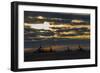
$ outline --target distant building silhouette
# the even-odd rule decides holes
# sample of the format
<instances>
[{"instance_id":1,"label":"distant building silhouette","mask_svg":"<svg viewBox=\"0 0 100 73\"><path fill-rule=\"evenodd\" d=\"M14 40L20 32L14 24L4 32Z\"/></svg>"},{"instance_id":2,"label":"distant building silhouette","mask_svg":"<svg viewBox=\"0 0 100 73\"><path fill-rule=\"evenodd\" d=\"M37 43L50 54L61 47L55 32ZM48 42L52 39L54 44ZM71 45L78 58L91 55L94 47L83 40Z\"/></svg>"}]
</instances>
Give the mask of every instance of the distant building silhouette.
<instances>
[{"instance_id":1,"label":"distant building silhouette","mask_svg":"<svg viewBox=\"0 0 100 73\"><path fill-rule=\"evenodd\" d=\"M43 52L42 48L41 44L37 51L39 52Z\"/></svg>"},{"instance_id":2,"label":"distant building silhouette","mask_svg":"<svg viewBox=\"0 0 100 73\"><path fill-rule=\"evenodd\" d=\"M83 51L83 49L79 44L78 49L79 51Z\"/></svg>"},{"instance_id":3,"label":"distant building silhouette","mask_svg":"<svg viewBox=\"0 0 100 73\"><path fill-rule=\"evenodd\" d=\"M70 52L71 51L69 47L67 45L67 49L66 52Z\"/></svg>"},{"instance_id":4,"label":"distant building silhouette","mask_svg":"<svg viewBox=\"0 0 100 73\"><path fill-rule=\"evenodd\" d=\"M52 47L50 47L50 52L53 52Z\"/></svg>"}]
</instances>

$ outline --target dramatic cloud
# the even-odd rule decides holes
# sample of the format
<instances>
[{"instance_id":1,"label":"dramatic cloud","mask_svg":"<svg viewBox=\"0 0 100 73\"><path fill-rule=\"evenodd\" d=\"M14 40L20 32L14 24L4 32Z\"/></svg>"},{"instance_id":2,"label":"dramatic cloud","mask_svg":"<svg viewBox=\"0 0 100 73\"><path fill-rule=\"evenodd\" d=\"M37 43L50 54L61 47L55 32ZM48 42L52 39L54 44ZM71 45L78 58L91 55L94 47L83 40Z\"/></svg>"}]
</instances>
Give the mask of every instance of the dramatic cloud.
<instances>
[{"instance_id":1,"label":"dramatic cloud","mask_svg":"<svg viewBox=\"0 0 100 73\"><path fill-rule=\"evenodd\" d=\"M30 37L33 38L75 38L73 39L78 38L85 38L89 39L90 37L90 15L88 14L76 14L72 13L74 14L70 13L58 13L42 12L37 12L25 11L24 14L24 21L25 31L24 29L25 33L25 37L30 38Z\"/></svg>"}]
</instances>

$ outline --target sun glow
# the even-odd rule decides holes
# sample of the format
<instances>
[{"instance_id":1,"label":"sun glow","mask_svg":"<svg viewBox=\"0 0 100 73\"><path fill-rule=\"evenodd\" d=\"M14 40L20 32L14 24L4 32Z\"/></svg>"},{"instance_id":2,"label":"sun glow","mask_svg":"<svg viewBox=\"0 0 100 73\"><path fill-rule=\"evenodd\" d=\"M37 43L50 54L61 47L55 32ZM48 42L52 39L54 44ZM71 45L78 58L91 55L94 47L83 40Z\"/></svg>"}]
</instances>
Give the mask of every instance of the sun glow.
<instances>
[{"instance_id":1,"label":"sun glow","mask_svg":"<svg viewBox=\"0 0 100 73\"><path fill-rule=\"evenodd\" d=\"M44 19L44 17L43 16L39 16L36 18L40 19Z\"/></svg>"},{"instance_id":2,"label":"sun glow","mask_svg":"<svg viewBox=\"0 0 100 73\"><path fill-rule=\"evenodd\" d=\"M77 23L85 22L82 20L72 20L72 22Z\"/></svg>"},{"instance_id":3,"label":"sun glow","mask_svg":"<svg viewBox=\"0 0 100 73\"><path fill-rule=\"evenodd\" d=\"M31 28L38 29L50 30L50 26L49 22L45 22L42 24L33 24L32 23Z\"/></svg>"}]
</instances>

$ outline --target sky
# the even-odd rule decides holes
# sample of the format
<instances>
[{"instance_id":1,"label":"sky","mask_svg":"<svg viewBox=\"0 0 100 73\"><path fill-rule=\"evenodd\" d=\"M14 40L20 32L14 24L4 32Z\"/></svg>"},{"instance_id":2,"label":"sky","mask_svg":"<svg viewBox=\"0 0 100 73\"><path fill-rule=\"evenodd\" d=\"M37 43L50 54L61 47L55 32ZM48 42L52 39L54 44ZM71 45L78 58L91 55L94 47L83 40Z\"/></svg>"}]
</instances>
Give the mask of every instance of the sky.
<instances>
[{"instance_id":1,"label":"sky","mask_svg":"<svg viewBox=\"0 0 100 73\"><path fill-rule=\"evenodd\" d=\"M28 11L24 11L24 24L25 26L29 26L30 28L31 30L32 28L32 34L34 34L36 39L36 37L41 38L41 37L44 38L53 38L51 37L60 38L75 38L84 39L82 38L89 39L90 37L90 14L83 14L79 13L81 14L77 13L79 14L75 13L60 13L44 12L36 12ZM25 34L27 34L26 32Z\"/></svg>"},{"instance_id":2,"label":"sky","mask_svg":"<svg viewBox=\"0 0 100 73\"><path fill-rule=\"evenodd\" d=\"M30 17L28 16L33 17L42 16L50 18L56 18L69 19L77 19L75 18L79 19L88 20L86 21L90 20L90 15L89 14L85 14L79 13L81 14L77 13L59 13L55 12L57 13L51 12L39 12L33 11L35 12L31 11L24 11L24 18L27 19L27 17Z\"/></svg>"}]
</instances>

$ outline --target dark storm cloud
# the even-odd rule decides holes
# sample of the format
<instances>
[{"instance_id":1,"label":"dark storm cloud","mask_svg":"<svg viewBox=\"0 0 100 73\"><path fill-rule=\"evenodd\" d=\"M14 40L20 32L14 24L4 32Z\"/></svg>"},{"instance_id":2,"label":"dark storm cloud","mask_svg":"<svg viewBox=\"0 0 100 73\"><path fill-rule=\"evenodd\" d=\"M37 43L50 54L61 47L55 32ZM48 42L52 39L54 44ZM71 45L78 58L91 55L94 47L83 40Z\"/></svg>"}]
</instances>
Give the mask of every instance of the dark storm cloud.
<instances>
[{"instance_id":1,"label":"dark storm cloud","mask_svg":"<svg viewBox=\"0 0 100 73\"><path fill-rule=\"evenodd\" d=\"M63 22L69 21L67 22L71 21L67 19L77 19L84 20L89 22L90 18L90 14L83 14L79 13L81 14L77 13L63 13L49 12L43 12L29 11L24 11L24 17L25 21L27 21L29 16L33 17L42 16L48 18L59 18L66 19L68 20L63 20Z\"/></svg>"},{"instance_id":2,"label":"dark storm cloud","mask_svg":"<svg viewBox=\"0 0 100 73\"><path fill-rule=\"evenodd\" d=\"M36 32L31 32L30 34L29 32L27 33L26 31L24 35L27 37L30 36L31 37L44 36L54 36L54 34L57 33L69 32L73 32L72 31L76 33L63 34L58 34L58 36L75 36L84 35L88 35L84 33L87 32L89 33L90 32L89 29L85 28L83 28L85 29L81 28L74 29L76 28L72 29L66 30L68 29L63 30L59 29L55 31L55 33L54 32L46 30L41 30L43 29L37 30L39 29L33 29L29 31L33 31L32 30ZM44 32L41 32L42 31Z\"/></svg>"}]
</instances>

